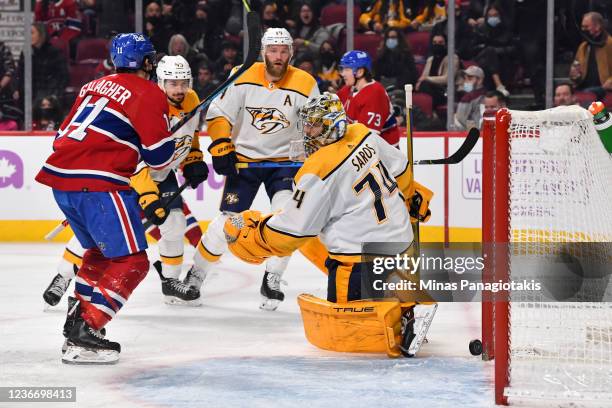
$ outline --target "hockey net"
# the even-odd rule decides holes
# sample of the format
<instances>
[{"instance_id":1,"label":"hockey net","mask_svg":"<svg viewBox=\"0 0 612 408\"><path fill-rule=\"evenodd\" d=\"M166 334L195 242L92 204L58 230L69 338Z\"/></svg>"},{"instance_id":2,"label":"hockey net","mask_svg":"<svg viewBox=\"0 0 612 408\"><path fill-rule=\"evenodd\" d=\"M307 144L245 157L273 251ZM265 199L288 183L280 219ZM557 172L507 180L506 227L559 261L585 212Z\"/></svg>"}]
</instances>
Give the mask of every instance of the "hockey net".
<instances>
[{"instance_id":1,"label":"hockey net","mask_svg":"<svg viewBox=\"0 0 612 408\"><path fill-rule=\"evenodd\" d=\"M526 276L536 276L548 268L541 261L560 247L557 243L612 243L612 161L602 144L587 111L575 105L535 112L526 112L502 110L494 118L485 118L483 136L483 240L485 251L484 279L504 279L516 280ZM612 406L612 303L598 302L559 302L543 301L541 295L509 292L483 304L483 359L495 358L495 395L497 404L512 404L567 406ZM587 259L611 266L609 245L579 244L571 248L586 248L584 253L576 254L579 259ZM589 297L589 290L610 298L610 283L605 276L582 286L577 296Z\"/></svg>"}]
</instances>

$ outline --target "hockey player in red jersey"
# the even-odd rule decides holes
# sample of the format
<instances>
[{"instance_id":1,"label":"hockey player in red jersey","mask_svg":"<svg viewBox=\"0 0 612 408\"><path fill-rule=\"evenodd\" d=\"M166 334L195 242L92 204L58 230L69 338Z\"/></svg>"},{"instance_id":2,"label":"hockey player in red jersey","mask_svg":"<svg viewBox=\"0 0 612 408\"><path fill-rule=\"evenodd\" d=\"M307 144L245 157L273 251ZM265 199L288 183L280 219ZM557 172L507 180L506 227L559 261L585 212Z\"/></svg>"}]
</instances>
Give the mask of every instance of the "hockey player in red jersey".
<instances>
[{"instance_id":1,"label":"hockey player in red jersey","mask_svg":"<svg viewBox=\"0 0 612 408\"><path fill-rule=\"evenodd\" d=\"M384 87L378 82L372 79L372 60L365 51L354 50L344 54L340 61L341 74L346 85L340 89L337 94L343 104L349 120L353 122L361 123L378 132L392 146L398 147L400 134L389 97Z\"/></svg>"},{"instance_id":2,"label":"hockey player in red jersey","mask_svg":"<svg viewBox=\"0 0 612 408\"><path fill-rule=\"evenodd\" d=\"M55 200L69 222L81 246L86 249L75 285L75 296L80 301L70 308L64 329L68 347L61 360L66 363L115 363L119 358L120 344L105 339L102 330L121 308L148 272L149 264L145 250L147 246L140 214L142 206L148 219L157 224L162 224L167 216L157 191L138 194L131 189L129 183L140 159L154 169L161 169L172 163L175 152L175 143L169 129L168 108L165 94L149 78L154 69L155 49L147 37L137 33L117 35L112 41L111 55L118 73L95 80L82 87L70 112L57 133L51 154L36 177L37 181L52 187Z\"/></svg>"}]
</instances>

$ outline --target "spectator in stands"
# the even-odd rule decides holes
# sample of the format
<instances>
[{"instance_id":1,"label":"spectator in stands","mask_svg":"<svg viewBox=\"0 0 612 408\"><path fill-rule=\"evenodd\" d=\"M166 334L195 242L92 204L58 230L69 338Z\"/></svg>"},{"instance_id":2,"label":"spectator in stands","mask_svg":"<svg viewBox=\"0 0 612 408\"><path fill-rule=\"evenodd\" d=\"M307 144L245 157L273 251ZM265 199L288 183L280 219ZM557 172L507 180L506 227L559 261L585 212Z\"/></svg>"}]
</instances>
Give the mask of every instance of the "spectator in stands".
<instances>
[{"instance_id":1,"label":"spectator in stands","mask_svg":"<svg viewBox=\"0 0 612 408\"><path fill-rule=\"evenodd\" d=\"M194 82L194 89L200 99L203 100L207 97L217 88L218 82L214 80L214 75L213 71L207 63L201 63L198 68L196 80Z\"/></svg>"},{"instance_id":2,"label":"spectator in stands","mask_svg":"<svg viewBox=\"0 0 612 408\"><path fill-rule=\"evenodd\" d=\"M239 64L240 62L238 58L238 46L234 43L230 41L225 41L222 45L222 52L220 57L215 62L215 75L216 79L221 81L225 80L228 76L232 68Z\"/></svg>"},{"instance_id":3,"label":"spectator in stands","mask_svg":"<svg viewBox=\"0 0 612 408\"><path fill-rule=\"evenodd\" d=\"M405 5L404 0L374 0L366 10L360 15L359 22L362 28L368 31L373 31L377 33L381 33L387 28L393 27L394 28L405 29L410 26L411 21L405 13Z\"/></svg>"},{"instance_id":4,"label":"spectator in stands","mask_svg":"<svg viewBox=\"0 0 612 408\"><path fill-rule=\"evenodd\" d=\"M295 29L293 30L294 46L294 52L297 58L306 53L315 54L318 52L323 42L329 39L330 35L325 27L320 26L318 18L315 14L311 3L305 2L300 9L299 15Z\"/></svg>"},{"instance_id":5,"label":"spectator in stands","mask_svg":"<svg viewBox=\"0 0 612 408\"><path fill-rule=\"evenodd\" d=\"M446 19L446 4L445 0L413 0L408 2L408 8L411 12L407 14L411 21L410 24L411 28L415 30L424 29L430 30L431 26Z\"/></svg>"},{"instance_id":6,"label":"spectator in stands","mask_svg":"<svg viewBox=\"0 0 612 408\"><path fill-rule=\"evenodd\" d=\"M67 62L62 52L51 46L47 40L46 32L44 24L40 23L36 23L31 26L32 50L32 94L34 100L52 95L59 96L63 95L64 90L68 83L69 75ZM23 103L22 99L24 87L24 56L22 52L18 65L19 81L19 88L14 94L14 99Z\"/></svg>"},{"instance_id":7,"label":"spectator in stands","mask_svg":"<svg viewBox=\"0 0 612 408\"><path fill-rule=\"evenodd\" d=\"M414 85L417 81L418 77L414 57L401 31L394 28L389 28L385 33L384 40L378 51L378 56L374 66L375 78L386 87L392 85L396 86L399 89L404 89L404 84L410 84Z\"/></svg>"},{"instance_id":8,"label":"spectator in stands","mask_svg":"<svg viewBox=\"0 0 612 408\"><path fill-rule=\"evenodd\" d=\"M195 51L205 54L211 60L215 60L220 56L224 33L222 26L211 21L215 13L211 11L209 5L202 2L199 2L196 8L194 21L185 28L184 34Z\"/></svg>"},{"instance_id":9,"label":"spectator in stands","mask_svg":"<svg viewBox=\"0 0 612 408\"><path fill-rule=\"evenodd\" d=\"M163 50L170 39L171 32L169 28L162 18L162 11L161 4L156 0L152 0L147 5L144 12L145 26L144 24L145 32L157 50Z\"/></svg>"},{"instance_id":10,"label":"spectator in stands","mask_svg":"<svg viewBox=\"0 0 612 408\"><path fill-rule=\"evenodd\" d=\"M15 65L11 51L7 45L4 42L0 41L0 100L11 99L11 85L15 72Z\"/></svg>"},{"instance_id":11,"label":"spectator in stands","mask_svg":"<svg viewBox=\"0 0 612 408\"><path fill-rule=\"evenodd\" d=\"M294 66L305 71L316 79L319 85L320 79L316 76L315 67L315 61L313 57L310 53L305 53L295 60Z\"/></svg>"},{"instance_id":12,"label":"spectator in stands","mask_svg":"<svg viewBox=\"0 0 612 408\"><path fill-rule=\"evenodd\" d=\"M446 104L447 100L446 95L449 63L446 39L444 35L437 35L432 38L432 56L428 57L422 73L415 86L415 91L422 92L429 94L432 98L434 108ZM454 72L459 75L460 62L459 58L455 53L453 60Z\"/></svg>"},{"instance_id":13,"label":"spectator in stands","mask_svg":"<svg viewBox=\"0 0 612 408\"><path fill-rule=\"evenodd\" d=\"M173 34L168 43L168 55L172 56L179 55L183 56L186 59L190 66L192 73L195 73L198 65L202 62L207 60L206 55L197 53L196 51L192 49L185 38L182 34Z\"/></svg>"},{"instance_id":14,"label":"spectator in stands","mask_svg":"<svg viewBox=\"0 0 612 408\"><path fill-rule=\"evenodd\" d=\"M474 43L474 30L468 22L468 16L463 7L456 6L455 11L455 49L458 56L462 59L467 59L472 56L472 52L471 48ZM438 35L442 35L446 38L448 38L448 20L444 19L434 25L431 31L431 36L432 38Z\"/></svg>"},{"instance_id":15,"label":"spectator in stands","mask_svg":"<svg viewBox=\"0 0 612 408\"><path fill-rule=\"evenodd\" d=\"M465 93L458 104L455 116L455 125L458 129L467 130L478 126L481 116L480 106L484 98L486 91L483 85L485 75L483 70L477 66L470 66L463 72L464 80L463 85Z\"/></svg>"},{"instance_id":16,"label":"spectator in stands","mask_svg":"<svg viewBox=\"0 0 612 408\"><path fill-rule=\"evenodd\" d=\"M265 2L262 7L261 11L261 15L262 29L265 33L266 28L277 27L286 27L281 22L277 15L277 5L273 2Z\"/></svg>"},{"instance_id":17,"label":"spectator in stands","mask_svg":"<svg viewBox=\"0 0 612 408\"><path fill-rule=\"evenodd\" d=\"M555 107L560 106L565 106L576 105L577 103L574 93L573 87L571 83L564 82L559 84L555 87L554 96L554 103L553 101Z\"/></svg>"},{"instance_id":18,"label":"spectator in stands","mask_svg":"<svg viewBox=\"0 0 612 408\"><path fill-rule=\"evenodd\" d=\"M45 23L48 37L58 37L67 43L72 39L80 36L82 27L81 17L78 10L77 0L64 0L60 1L46 0L37 0L34 8L35 14L35 22Z\"/></svg>"},{"instance_id":19,"label":"spectator in stands","mask_svg":"<svg viewBox=\"0 0 612 408\"><path fill-rule=\"evenodd\" d=\"M41 131L49 131L58 130L62 120L62 113L60 103L57 97L53 95L49 95L38 100L34 103L33 112L33 117L32 130Z\"/></svg>"},{"instance_id":20,"label":"spectator in stands","mask_svg":"<svg viewBox=\"0 0 612 408\"><path fill-rule=\"evenodd\" d=\"M514 56L516 49L513 39L512 22L508 20L507 16L502 15L501 8L498 3L493 3L489 7L486 13L485 23L477 28L476 33L475 44L473 48L475 55L473 58L486 74L486 80L485 84L487 88L498 90L508 97L509 93L503 81L507 81L513 74L514 60Z\"/></svg>"},{"instance_id":21,"label":"spectator in stands","mask_svg":"<svg viewBox=\"0 0 612 408\"><path fill-rule=\"evenodd\" d=\"M321 91L326 91L334 93L341 87L341 81L342 79L338 67L339 58L336 50L332 42L328 41L324 41L321 46L319 52L319 64L316 77L319 82L320 79L319 86Z\"/></svg>"},{"instance_id":22,"label":"spectator in stands","mask_svg":"<svg viewBox=\"0 0 612 408\"><path fill-rule=\"evenodd\" d=\"M507 107L507 98L500 92L495 90L493 91L489 91L485 94L480 107L480 117L477 123L479 128L483 127L482 126L482 119L485 112L496 112L500 109Z\"/></svg>"},{"instance_id":23,"label":"spectator in stands","mask_svg":"<svg viewBox=\"0 0 612 408\"><path fill-rule=\"evenodd\" d=\"M589 12L584 15L582 21L582 29L585 40L580 45L576 53L575 60L571 67L569 76L576 86L576 89L594 93L599 100L605 98L606 91L612 91L612 37L605 31L603 17L598 12Z\"/></svg>"}]
</instances>

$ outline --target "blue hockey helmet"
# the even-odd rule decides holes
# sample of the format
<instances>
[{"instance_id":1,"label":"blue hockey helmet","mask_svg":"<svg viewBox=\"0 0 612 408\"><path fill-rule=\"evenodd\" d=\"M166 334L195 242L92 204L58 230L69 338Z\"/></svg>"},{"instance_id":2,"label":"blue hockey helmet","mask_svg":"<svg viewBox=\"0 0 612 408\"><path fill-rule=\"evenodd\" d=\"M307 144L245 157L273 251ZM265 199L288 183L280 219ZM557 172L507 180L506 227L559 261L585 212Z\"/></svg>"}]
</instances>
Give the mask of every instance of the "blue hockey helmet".
<instances>
[{"instance_id":1,"label":"blue hockey helmet","mask_svg":"<svg viewBox=\"0 0 612 408\"><path fill-rule=\"evenodd\" d=\"M351 68L355 75L358 68L366 68L370 73L372 70L372 61L370 57L367 52L359 50L353 50L345 53L340 60L339 68Z\"/></svg>"},{"instance_id":2,"label":"blue hockey helmet","mask_svg":"<svg viewBox=\"0 0 612 408\"><path fill-rule=\"evenodd\" d=\"M110 52L112 61L116 68L139 69L142 67L145 57L150 57L150 61L154 64L155 49L150 40L144 35L140 33L122 33L117 35L113 38Z\"/></svg>"}]
</instances>

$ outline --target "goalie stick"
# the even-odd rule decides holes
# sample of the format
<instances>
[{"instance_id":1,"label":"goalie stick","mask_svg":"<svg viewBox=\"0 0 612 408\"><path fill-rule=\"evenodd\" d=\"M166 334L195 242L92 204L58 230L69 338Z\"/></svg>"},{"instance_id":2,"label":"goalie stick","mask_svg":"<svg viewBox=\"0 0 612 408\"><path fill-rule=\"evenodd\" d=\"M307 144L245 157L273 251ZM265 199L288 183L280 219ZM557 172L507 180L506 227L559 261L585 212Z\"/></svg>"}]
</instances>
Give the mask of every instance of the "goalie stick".
<instances>
[{"instance_id":1,"label":"goalie stick","mask_svg":"<svg viewBox=\"0 0 612 408\"><path fill-rule=\"evenodd\" d=\"M248 69L256 62L259 56L261 45L261 27L258 14L254 11L250 11L250 7L246 1L243 1L244 5L248 12L246 17L247 21L247 26L249 47L247 55L244 62L235 73L229 77L206 98L197 105L193 110L188 113L177 123L171 128L170 132L172 135L203 109L207 107L216 97L224 92L230 86ZM45 236L45 240L51 240L57 236L68 224L68 220L64 220L59 224ZM178 195L189 185L186 182L169 201L164 207L164 209L175 200ZM146 223L145 229L149 228Z\"/></svg>"},{"instance_id":2,"label":"goalie stick","mask_svg":"<svg viewBox=\"0 0 612 408\"><path fill-rule=\"evenodd\" d=\"M447 158L437 159L415 160L413 165L441 165L458 164L470 153L480 137L480 131L476 128L472 128L468 133L463 143L456 152ZM265 161L261 162L236 163L236 169L255 168L293 167L301 167L304 162L294 162L290 161L274 162Z\"/></svg>"}]
</instances>

